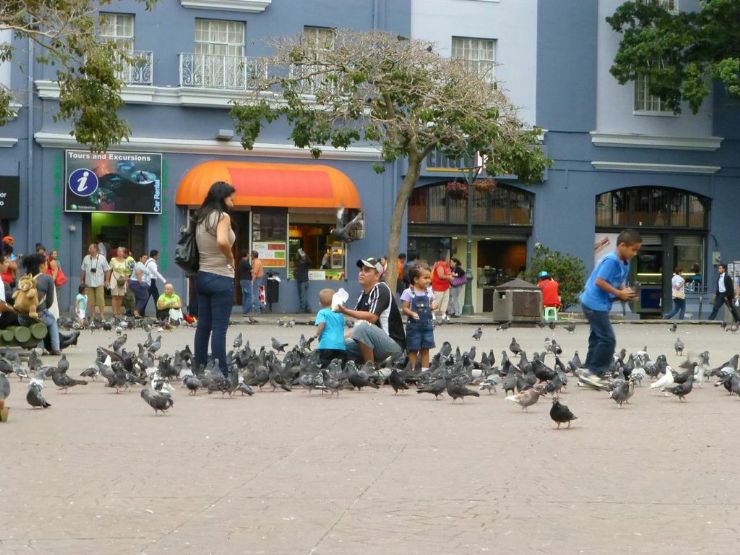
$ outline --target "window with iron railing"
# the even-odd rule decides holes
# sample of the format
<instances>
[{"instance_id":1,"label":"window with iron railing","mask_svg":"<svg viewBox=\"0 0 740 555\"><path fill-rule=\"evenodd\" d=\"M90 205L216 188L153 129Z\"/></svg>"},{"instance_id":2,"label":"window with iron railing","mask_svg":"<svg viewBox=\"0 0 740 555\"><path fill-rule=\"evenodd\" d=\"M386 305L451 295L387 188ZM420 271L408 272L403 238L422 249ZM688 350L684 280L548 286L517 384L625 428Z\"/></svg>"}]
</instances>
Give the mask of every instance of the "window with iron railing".
<instances>
[{"instance_id":1,"label":"window with iron railing","mask_svg":"<svg viewBox=\"0 0 740 555\"><path fill-rule=\"evenodd\" d=\"M650 3L654 4L659 5L668 11L675 14L679 12L678 5L678 0L641 0L642 3L646 4Z\"/></svg>"},{"instance_id":2,"label":"window with iron railing","mask_svg":"<svg viewBox=\"0 0 740 555\"><path fill-rule=\"evenodd\" d=\"M440 170L446 168L457 169L473 167L475 165L472 157L461 157L457 158L448 156L444 154L439 150L435 149L426 157L426 164L427 168Z\"/></svg>"},{"instance_id":3,"label":"window with iron railing","mask_svg":"<svg viewBox=\"0 0 740 555\"><path fill-rule=\"evenodd\" d=\"M127 84L138 85L151 85L153 81L153 51L134 51L134 16L130 14L104 12L99 14L98 35L99 40L114 42L127 59L122 61L122 68L117 76Z\"/></svg>"},{"instance_id":4,"label":"window with iron railing","mask_svg":"<svg viewBox=\"0 0 740 555\"><path fill-rule=\"evenodd\" d=\"M245 80L249 74L244 70L249 64L245 57L245 39L246 31L245 22L197 18L195 22L195 35L194 54L180 54L181 85L211 88L243 89L246 85Z\"/></svg>"}]
</instances>

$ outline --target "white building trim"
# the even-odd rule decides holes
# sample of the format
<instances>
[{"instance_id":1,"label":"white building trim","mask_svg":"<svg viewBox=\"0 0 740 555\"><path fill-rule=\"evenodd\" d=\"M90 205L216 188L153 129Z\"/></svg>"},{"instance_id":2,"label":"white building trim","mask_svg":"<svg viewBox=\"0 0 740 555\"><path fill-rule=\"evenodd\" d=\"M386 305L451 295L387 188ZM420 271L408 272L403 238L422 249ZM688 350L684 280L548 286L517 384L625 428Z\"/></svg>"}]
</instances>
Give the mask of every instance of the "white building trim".
<instances>
[{"instance_id":1,"label":"white building trim","mask_svg":"<svg viewBox=\"0 0 740 555\"><path fill-rule=\"evenodd\" d=\"M717 172L722 168L718 166L690 165L651 163L617 162L605 161L592 161L591 163L594 168L598 170L606 170L636 172L671 173L712 174Z\"/></svg>"},{"instance_id":2,"label":"white building trim","mask_svg":"<svg viewBox=\"0 0 740 555\"><path fill-rule=\"evenodd\" d=\"M270 5L273 0L181 0L181 6L187 8L207 9L242 12L255 13L263 13Z\"/></svg>"},{"instance_id":3,"label":"white building trim","mask_svg":"<svg viewBox=\"0 0 740 555\"><path fill-rule=\"evenodd\" d=\"M631 148L643 148L677 150L715 151L720 148L723 137L676 137L654 136L640 134L618 133L607 133L592 131L590 133L593 146L606 147Z\"/></svg>"},{"instance_id":4,"label":"white building trim","mask_svg":"<svg viewBox=\"0 0 740 555\"><path fill-rule=\"evenodd\" d=\"M213 139L191 139L144 137L130 137L128 141L119 145L115 145L115 150L134 151L144 151L235 156L246 157L278 157L298 159L313 159L309 150L286 144L256 143L251 151L246 150L236 141L226 142ZM321 159L332 160L379 161L381 157L379 148L366 146L357 146L346 149L339 149L331 147L322 147ZM67 133L36 132L34 136L37 143L45 148L85 148L76 142L74 138Z\"/></svg>"},{"instance_id":5,"label":"white building trim","mask_svg":"<svg viewBox=\"0 0 740 555\"><path fill-rule=\"evenodd\" d=\"M4 138L0 137L0 148L10 148L14 146L18 143L18 139L16 138Z\"/></svg>"}]
</instances>

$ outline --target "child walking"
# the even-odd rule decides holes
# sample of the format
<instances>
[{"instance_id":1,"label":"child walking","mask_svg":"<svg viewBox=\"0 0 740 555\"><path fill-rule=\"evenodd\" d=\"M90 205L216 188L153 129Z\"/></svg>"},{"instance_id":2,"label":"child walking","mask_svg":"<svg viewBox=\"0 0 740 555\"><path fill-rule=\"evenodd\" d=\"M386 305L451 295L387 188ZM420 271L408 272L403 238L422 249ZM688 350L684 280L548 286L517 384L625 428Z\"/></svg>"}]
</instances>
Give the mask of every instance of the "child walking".
<instances>
[{"instance_id":1,"label":"child walking","mask_svg":"<svg viewBox=\"0 0 740 555\"><path fill-rule=\"evenodd\" d=\"M589 386L598 389L604 389L606 385L603 378L611 365L616 345L616 338L609 317L612 302L616 300L629 301L637 295L632 288L626 287L626 279L629 273L629 262L640 250L642 240L638 232L631 230L624 230L618 235L615 250L602 258L591 274L580 298L583 312L590 325L590 331L587 356L584 364L585 368L579 378L579 385Z\"/></svg>"},{"instance_id":2,"label":"child walking","mask_svg":"<svg viewBox=\"0 0 740 555\"><path fill-rule=\"evenodd\" d=\"M417 359L420 355L422 371L429 370L429 350L435 347L433 313L437 307L434 301L434 293L431 287L432 278L430 268L424 264L417 264L409 269L408 274L410 285L401 295L402 311L408 318L406 329L406 346L411 367L416 366Z\"/></svg>"},{"instance_id":3,"label":"child walking","mask_svg":"<svg viewBox=\"0 0 740 555\"><path fill-rule=\"evenodd\" d=\"M319 354L320 364L322 368L326 367L333 359L340 359L343 366L346 362L347 358L344 335L344 328L345 324L343 314L338 312L334 312L331 307L334 290L327 288L319 291L319 299L321 308L317 314L315 321L317 328L315 336L318 340L318 345L317 350Z\"/></svg>"},{"instance_id":4,"label":"child walking","mask_svg":"<svg viewBox=\"0 0 740 555\"><path fill-rule=\"evenodd\" d=\"M85 294L85 285L80 285L78 288L78 293L75 299L75 313L77 317L78 321L78 325L81 329L85 324L87 305L88 300Z\"/></svg>"}]
</instances>

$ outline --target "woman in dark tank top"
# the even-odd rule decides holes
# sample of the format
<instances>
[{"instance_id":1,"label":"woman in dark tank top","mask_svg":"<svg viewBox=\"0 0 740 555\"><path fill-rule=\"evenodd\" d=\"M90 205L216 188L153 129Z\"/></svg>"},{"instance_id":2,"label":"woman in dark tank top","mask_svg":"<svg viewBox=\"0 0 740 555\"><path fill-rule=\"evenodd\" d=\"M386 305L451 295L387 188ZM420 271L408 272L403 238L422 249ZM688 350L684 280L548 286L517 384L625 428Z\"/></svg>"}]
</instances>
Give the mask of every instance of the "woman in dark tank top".
<instances>
[{"instance_id":1,"label":"woman in dark tank top","mask_svg":"<svg viewBox=\"0 0 740 555\"><path fill-rule=\"evenodd\" d=\"M228 212L233 208L234 187L224 182L216 182L211 187L196 215L196 241L199 253L199 270L195 277L198 299L198 319L194 343L194 359L199 370L205 367L208 357L208 344L210 339L212 356L218 360L219 367L225 377L229 374L226 362L226 335L234 297L234 270L235 264L232 249L235 238Z\"/></svg>"}]
</instances>

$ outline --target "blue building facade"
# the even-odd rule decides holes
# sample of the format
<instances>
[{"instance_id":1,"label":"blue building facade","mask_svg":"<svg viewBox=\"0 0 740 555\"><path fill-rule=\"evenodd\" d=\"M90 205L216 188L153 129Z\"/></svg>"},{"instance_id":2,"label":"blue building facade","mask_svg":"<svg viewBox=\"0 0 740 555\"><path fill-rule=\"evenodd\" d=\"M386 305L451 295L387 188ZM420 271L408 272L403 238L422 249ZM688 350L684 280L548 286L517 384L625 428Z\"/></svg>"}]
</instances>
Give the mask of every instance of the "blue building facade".
<instances>
[{"instance_id":1,"label":"blue building facade","mask_svg":"<svg viewBox=\"0 0 740 555\"><path fill-rule=\"evenodd\" d=\"M645 237L644 255L636 262L631 279L643 283L643 297L635 309L646 317L658 315L670 301L670 270L679 264L696 291L714 283L716 260L740 261L740 224L733 214L740 198L740 107L717 89L698 114L665 112L641 82L620 85L607 73L620 39L605 22L620 0L486 2L465 0L182 0L160 3L149 13L137 2L127 0L104 7L100 33L135 52L137 62L124 72L124 115L132 129L131 137L106 159L86 158L64 122L54 122L58 93L51 67L35 64L27 43L0 33L0 40L14 40L14 63L0 66L0 80L15 92L19 115L0 130L0 183L19 183L18 214L0 212L4 232L14 236L19 251L29 252L37 241L60 251L60 261L71 280L60 292L61 308L69 307L79 282L78 268L87 245L101 233L110 247L128 246L138 255L155 248L162 253L160 270L184 294L189 284L171 260L177 233L210 173L237 181L238 250L257 248L282 281L276 311L291 312L298 307L297 288L292 280L291 259L299 246L313 258L309 298L315 299L320 288L342 286L357 294L354 260L382 254L387 244L392 203L405 170L404 163L388 165L383 175L372 170L380 155L374 146L359 144L347 150L326 149L318 162L288 142L288 127L279 121L265 129L253 151L242 150L228 114L231 100L248 87L259 57L270 53L269 37L303 34L320 44L332 28L378 29L435 42L439 53L460 58L483 75L500 83L527 122L542 129L543 147L554 163L542 184L521 185L514 176L498 176L495 190L474 192L473 298L476 311L489 310L493 286L522 270L537 243L581 257L589 268L622 227L638 227ZM402 245L422 258L433 259L441 248L449 248L465 262L466 201L447 195L447 183L462 180L459 161L431 154L410 204ZM365 212L364 238L343 247L327 238L338 204ZM75 168L95 175L108 195L78 196L70 187L90 185L69 179ZM699 0L681 0L670 8L697 9ZM326 253L329 267L320 269Z\"/></svg>"},{"instance_id":2,"label":"blue building facade","mask_svg":"<svg viewBox=\"0 0 740 555\"><path fill-rule=\"evenodd\" d=\"M542 184L524 186L509 176L499 176L497 189L489 193L475 192L473 215L473 274L477 310L489 307L493 285L512 278L525 266L537 243L582 258L588 268L612 246L619 230L633 226L644 235L642 254L634 261L630 280L641 285L640 301L632 307L643 317L658 317L671 306L670 283L673 268L680 267L689 285L689 312L696 318L700 294L704 303L703 316L707 316L706 291L714 291L717 261L740 261L739 223L733 212L740 201L740 143L738 134L739 102L727 98L718 86L696 115L685 106L681 114L670 113L647 91L644 80L620 85L608 72L621 39L604 20L621 4L620 0L577 1L504 3L470 3L476 17L451 19L445 25L424 13L452 10L466 3L449 0L412 3L412 26L415 36L434 37L455 54L455 44L474 47L460 56L478 65L493 50L496 76L525 120L543 130L543 147L553 163ZM461 179L454 167L465 163L431 156L409 210L409 248L428 258L448 245L465 262L465 202L444 195L447 182ZM698 10L698 1L665 2L669 9ZM531 80L525 84L513 74L523 68L531 71ZM521 42L522 36L533 39L534 54Z\"/></svg>"},{"instance_id":3,"label":"blue building facade","mask_svg":"<svg viewBox=\"0 0 740 555\"><path fill-rule=\"evenodd\" d=\"M125 106L121 113L131 127L130 141L112 148L107 156L92 155L74 141L65 122L54 122L59 92L51 67L32 63L27 42L7 37L17 47L13 65L1 69L0 75L18 99L18 116L0 131L0 174L20 183L19 213L3 219L3 231L15 238L17 252L30 253L37 241L60 252L59 262L71 280L60 292L60 307L70 307L79 283L79 267L88 245L102 235L108 248L130 247L136 257L153 249L161 251L160 271L184 295L189 282L173 262L174 245L188 210L201 203L204 167L212 169L214 182L225 172L237 188L237 249L258 250L268 270L281 278L280 299L272 308L283 313L297 308L297 287L292 279L292 261L298 248L303 247L313 260L309 297L314 302L321 287L344 287L357 294L354 260L381 253L388 241L389 211L399 180L395 165L379 176L371 167L379 161L378 149L364 144L345 150L326 149L318 161L288 141L289 129L279 122L265 129L253 151L245 151L233 135L234 124L228 115L232 100L248 87L254 60L271 52L268 38L304 34L320 42L333 28L376 29L408 35L410 10L405 0L362 0L303 2L279 0L184 0L158 3L150 13L139 2L123 0L103 7L99 35L124 45L137 59L123 74ZM346 203L348 211L362 209L367 216L363 239L349 244L346 250L329 239L329 229L335 225L337 206ZM328 248L327 268L319 268ZM235 307L241 301L241 292L236 292Z\"/></svg>"}]
</instances>

